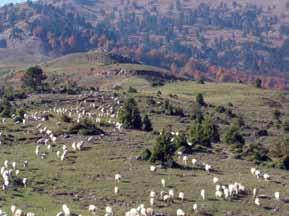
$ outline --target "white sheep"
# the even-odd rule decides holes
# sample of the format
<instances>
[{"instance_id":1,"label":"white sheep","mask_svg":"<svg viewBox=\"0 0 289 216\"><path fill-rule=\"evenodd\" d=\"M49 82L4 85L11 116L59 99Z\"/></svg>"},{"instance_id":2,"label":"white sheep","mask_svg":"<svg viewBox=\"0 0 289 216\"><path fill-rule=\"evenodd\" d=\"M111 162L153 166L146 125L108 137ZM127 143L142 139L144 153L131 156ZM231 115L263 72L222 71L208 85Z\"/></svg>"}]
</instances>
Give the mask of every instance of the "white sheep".
<instances>
[{"instance_id":1,"label":"white sheep","mask_svg":"<svg viewBox=\"0 0 289 216\"><path fill-rule=\"evenodd\" d=\"M216 184L219 182L219 179L216 177L213 178L213 183Z\"/></svg>"},{"instance_id":2,"label":"white sheep","mask_svg":"<svg viewBox=\"0 0 289 216\"><path fill-rule=\"evenodd\" d=\"M167 187L166 186L166 182L165 179L161 179L161 183L163 188Z\"/></svg>"},{"instance_id":3,"label":"white sheep","mask_svg":"<svg viewBox=\"0 0 289 216\"><path fill-rule=\"evenodd\" d=\"M181 209L177 209L177 213L176 211L177 215L178 216L185 216L185 212Z\"/></svg>"},{"instance_id":4,"label":"white sheep","mask_svg":"<svg viewBox=\"0 0 289 216\"><path fill-rule=\"evenodd\" d=\"M254 201L255 205L260 206L261 206L260 200L257 196L257 199L256 197Z\"/></svg>"},{"instance_id":5,"label":"white sheep","mask_svg":"<svg viewBox=\"0 0 289 216\"><path fill-rule=\"evenodd\" d=\"M156 196L156 192L154 191L150 191L150 196L151 198L155 198Z\"/></svg>"},{"instance_id":6,"label":"white sheep","mask_svg":"<svg viewBox=\"0 0 289 216\"><path fill-rule=\"evenodd\" d=\"M105 210L105 216L113 216L113 212L111 207L109 206L107 206Z\"/></svg>"},{"instance_id":7,"label":"white sheep","mask_svg":"<svg viewBox=\"0 0 289 216\"><path fill-rule=\"evenodd\" d=\"M97 207L94 205L89 205L88 210L91 214L95 215L97 210Z\"/></svg>"},{"instance_id":8,"label":"white sheep","mask_svg":"<svg viewBox=\"0 0 289 216\"><path fill-rule=\"evenodd\" d=\"M202 189L200 194L203 200L205 200L206 196L205 194L205 190L203 189Z\"/></svg>"},{"instance_id":9,"label":"white sheep","mask_svg":"<svg viewBox=\"0 0 289 216\"><path fill-rule=\"evenodd\" d=\"M157 169L156 166L152 166L154 165L150 166L150 171L152 172L156 172Z\"/></svg>"},{"instance_id":10,"label":"white sheep","mask_svg":"<svg viewBox=\"0 0 289 216\"><path fill-rule=\"evenodd\" d=\"M196 166L197 163L197 159L194 159L193 157L192 161L192 165L195 166Z\"/></svg>"},{"instance_id":11,"label":"white sheep","mask_svg":"<svg viewBox=\"0 0 289 216\"><path fill-rule=\"evenodd\" d=\"M66 204L63 204L62 206L62 210L64 214L64 216L70 216L71 214L71 212L69 208Z\"/></svg>"},{"instance_id":12,"label":"white sheep","mask_svg":"<svg viewBox=\"0 0 289 216\"><path fill-rule=\"evenodd\" d=\"M119 187L115 186L114 189L114 193L117 195L119 192Z\"/></svg>"},{"instance_id":13,"label":"white sheep","mask_svg":"<svg viewBox=\"0 0 289 216\"><path fill-rule=\"evenodd\" d=\"M196 212L198 211L198 207L197 203L194 203L193 206L193 211Z\"/></svg>"},{"instance_id":14,"label":"white sheep","mask_svg":"<svg viewBox=\"0 0 289 216\"><path fill-rule=\"evenodd\" d=\"M184 192L179 192L179 194L178 198L183 202L185 198Z\"/></svg>"},{"instance_id":15,"label":"white sheep","mask_svg":"<svg viewBox=\"0 0 289 216\"><path fill-rule=\"evenodd\" d=\"M154 197L151 197L150 200L150 206L153 207L155 203L155 201Z\"/></svg>"},{"instance_id":16,"label":"white sheep","mask_svg":"<svg viewBox=\"0 0 289 216\"><path fill-rule=\"evenodd\" d=\"M27 180L28 182L27 178L23 178L22 182L24 187L28 186L27 185Z\"/></svg>"},{"instance_id":17,"label":"white sheep","mask_svg":"<svg viewBox=\"0 0 289 216\"><path fill-rule=\"evenodd\" d=\"M183 161L185 166L187 166L188 158L188 156L183 156Z\"/></svg>"},{"instance_id":18,"label":"white sheep","mask_svg":"<svg viewBox=\"0 0 289 216\"><path fill-rule=\"evenodd\" d=\"M275 192L274 195L275 198L278 202L280 199L280 193L279 192Z\"/></svg>"},{"instance_id":19,"label":"white sheep","mask_svg":"<svg viewBox=\"0 0 289 216\"><path fill-rule=\"evenodd\" d=\"M116 183L120 183L120 181L122 177L120 174L116 174L115 177L115 179Z\"/></svg>"},{"instance_id":20,"label":"white sheep","mask_svg":"<svg viewBox=\"0 0 289 216\"><path fill-rule=\"evenodd\" d=\"M266 173L264 174L263 175L264 180L268 182L270 179L270 175Z\"/></svg>"}]
</instances>

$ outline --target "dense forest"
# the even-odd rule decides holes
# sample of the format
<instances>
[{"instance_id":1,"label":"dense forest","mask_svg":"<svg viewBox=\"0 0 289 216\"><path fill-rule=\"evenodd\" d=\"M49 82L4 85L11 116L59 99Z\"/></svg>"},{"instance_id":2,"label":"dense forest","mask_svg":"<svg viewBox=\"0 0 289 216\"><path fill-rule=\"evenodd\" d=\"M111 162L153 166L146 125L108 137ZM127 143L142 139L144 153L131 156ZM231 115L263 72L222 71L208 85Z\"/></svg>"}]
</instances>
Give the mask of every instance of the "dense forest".
<instances>
[{"instance_id":1,"label":"dense forest","mask_svg":"<svg viewBox=\"0 0 289 216\"><path fill-rule=\"evenodd\" d=\"M0 8L0 48L8 48L17 41L23 41L31 36L40 39L47 55L60 55L99 48L127 55L147 64L169 68L175 73L185 72L192 60L200 62L192 68L202 72L207 72L210 65L226 69L232 69L258 75L272 75L277 74L286 76L289 69L289 25L285 23L286 17L273 13L274 8L262 8L253 4L242 5L235 2L228 4L224 3L214 6L202 3L195 7L190 7L180 0L173 1L166 11L154 1L146 5L133 1L123 1L122 7L114 7L115 1L111 2L111 8L104 7L100 8L98 3L76 0L66 2L60 5L52 1L34 2L18 5L11 4Z\"/></svg>"}]
</instances>

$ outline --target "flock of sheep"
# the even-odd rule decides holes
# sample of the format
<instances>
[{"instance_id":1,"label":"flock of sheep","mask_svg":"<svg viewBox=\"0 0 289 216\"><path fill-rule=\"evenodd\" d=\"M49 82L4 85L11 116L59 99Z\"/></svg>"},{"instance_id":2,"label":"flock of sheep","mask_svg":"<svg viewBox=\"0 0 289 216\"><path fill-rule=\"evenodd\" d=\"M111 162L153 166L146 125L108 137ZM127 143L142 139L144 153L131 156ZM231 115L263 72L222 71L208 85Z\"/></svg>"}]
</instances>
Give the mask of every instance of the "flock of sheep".
<instances>
[{"instance_id":1,"label":"flock of sheep","mask_svg":"<svg viewBox=\"0 0 289 216\"><path fill-rule=\"evenodd\" d=\"M35 153L37 158L44 160L48 157L50 153L55 153L57 157L60 161L66 161L70 151L77 152L81 152L85 145L89 145L93 143L94 136L87 139L84 139L71 143L71 146L65 145L58 145L58 138L48 127L44 126L47 119L43 118L43 114L53 113L59 115L66 114L77 122L87 118L91 119L98 123L104 121L114 126L115 131L122 131L122 124L117 121L117 109L113 106L98 106L94 103L89 103L84 101L74 107L64 108L53 108L47 111L41 112L37 112L30 114L25 114L22 124L26 125L30 122L37 122L36 128L40 137L36 142ZM214 176L214 170L212 165L199 161L195 158L190 158L191 156L178 152L177 155L179 161L186 167L190 166L205 171L212 179L212 185L215 189L215 198L229 202L240 197L247 196L252 196L256 206L262 206L262 197L258 192L258 188L247 188L242 182L237 182L223 183L218 177ZM157 214L154 208L160 203L169 206L177 200L184 202L189 195L182 191L176 191L176 189L167 187L167 182L165 178L160 178L160 186L159 191L150 190L147 199L149 204L148 208L142 203L128 210L124 216L152 216ZM16 162L5 160L1 168L2 182L2 188L5 193L11 188L16 187L25 187L29 186L29 179L25 177L25 172L29 167L29 160L22 161L22 165L23 171L20 171ZM36 216L31 212L25 212L15 205L11 205L11 213L6 213L0 210L0 216ZM250 173L258 179L268 182L272 179L268 173L262 173L259 169L251 168ZM120 184L124 177L118 173L114 177L115 182L114 191L115 195L119 195L121 188ZM61 210L56 216L70 216L77 215L64 203ZM99 207L93 204L87 207L87 212L92 215L99 215ZM105 216L110 216L117 215L111 206L102 207L105 212ZM206 188L200 188L200 202L205 201L208 195ZM158 175L158 170L162 168L156 165L147 166L152 175ZM181 216L190 215L191 212L185 212L181 207L175 209L176 215ZM196 202L192 204L192 211L197 214L201 207ZM273 195L276 201L280 202L280 191L275 191ZM119 108L121 103L118 98L113 97L111 98ZM176 137L179 136L179 132L172 132L172 135ZM87 106L94 111L89 113L86 109ZM56 124L61 125L61 121Z\"/></svg>"}]
</instances>

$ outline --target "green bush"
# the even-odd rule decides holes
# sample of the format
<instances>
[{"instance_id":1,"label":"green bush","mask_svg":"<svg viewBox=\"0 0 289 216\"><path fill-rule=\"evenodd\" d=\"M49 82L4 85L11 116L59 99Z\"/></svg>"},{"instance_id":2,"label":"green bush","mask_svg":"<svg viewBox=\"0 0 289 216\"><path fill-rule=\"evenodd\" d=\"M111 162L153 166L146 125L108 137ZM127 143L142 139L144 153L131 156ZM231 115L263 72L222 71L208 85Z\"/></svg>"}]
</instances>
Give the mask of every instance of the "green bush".
<instances>
[{"instance_id":1,"label":"green bush","mask_svg":"<svg viewBox=\"0 0 289 216\"><path fill-rule=\"evenodd\" d=\"M171 161L174 154L176 150L176 146L171 141L171 134L168 132L163 131L161 135L157 137L155 145L153 146L152 153L150 159L153 163L154 162L158 161L165 162Z\"/></svg>"},{"instance_id":2,"label":"green bush","mask_svg":"<svg viewBox=\"0 0 289 216\"><path fill-rule=\"evenodd\" d=\"M215 108L216 112L221 113L225 113L226 112L226 108L223 106L220 105Z\"/></svg>"},{"instance_id":3,"label":"green bush","mask_svg":"<svg viewBox=\"0 0 289 216\"><path fill-rule=\"evenodd\" d=\"M196 97L196 103L200 106L205 106L206 105L203 95L200 93L198 93Z\"/></svg>"},{"instance_id":4,"label":"green bush","mask_svg":"<svg viewBox=\"0 0 289 216\"><path fill-rule=\"evenodd\" d=\"M148 132L153 130L152 124L150 119L149 119L148 115L145 115L143 119L143 130Z\"/></svg>"},{"instance_id":5,"label":"green bush","mask_svg":"<svg viewBox=\"0 0 289 216\"><path fill-rule=\"evenodd\" d=\"M123 124L124 128L129 129L136 129L141 130L142 128L142 121L140 113L136 102L133 98L130 98L126 101L125 102L123 108L120 110L119 115L119 119L122 124Z\"/></svg>"},{"instance_id":6,"label":"green bush","mask_svg":"<svg viewBox=\"0 0 289 216\"><path fill-rule=\"evenodd\" d=\"M72 122L72 118L71 118L65 114L64 114L60 116L60 121L67 123L71 123Z\"/></svg>"},{"instance_id":7,"label":"green bush","mask_svg":"<svg viewBox=\"0 0 289 216\"><path fill-rule=\"evenodd\" d=\"M44 76L43 70L40 67L36 66L35 67L31 67L27 70L22 78L22 87L33 91L37 91L38 92L43 90L44 84L43 86L43 81L47 78L45 74Z\"/></svg>"},{"instance_id":8,"label":"green bush","mask_svg":"<svg viewBox=\"0 0 289 216\"><path fill-rule=\"evenodd\" d=\"M96 127L96 125L90 121L86 119L84 120L83 120L78 123L72 125L69 129L69 133L74 134L78 134L88 136L104 134L104 131Z\"/></svg>"},{"instance_id":9,"label":"green bush","mask_svg":"<svg viewBox=\"0 0 289 216\"><path fill-rule=\"evenodd\" d=\"M149 149L145 149L141 154L139 158L141 159L139 160L145 160L146 161L150 160L152 152L151 154L151 151Z\"/></svg>"},{"instance_id":10,"label":"green bush","mask_svg":"<svg viewBox=\"0 0 289 216\"><path fill-rule=\"evenodd\" d=\"M233 146L238 148L242 147L245 143L245 141L242 135L241 135L239 127L235 125L234 125L231 127L226 131L224 139L225 143Z\"/></svg>"},{"instance_id":11,"label":"green bush","mask_svg":"<svg viewBox=\"0 0 289 216\"><path fill-rule=\"evenodd\" d=\"M129 85L128 93L137 93L137 90L134 88L130 86Z\"/></svg>"}]
</instances>

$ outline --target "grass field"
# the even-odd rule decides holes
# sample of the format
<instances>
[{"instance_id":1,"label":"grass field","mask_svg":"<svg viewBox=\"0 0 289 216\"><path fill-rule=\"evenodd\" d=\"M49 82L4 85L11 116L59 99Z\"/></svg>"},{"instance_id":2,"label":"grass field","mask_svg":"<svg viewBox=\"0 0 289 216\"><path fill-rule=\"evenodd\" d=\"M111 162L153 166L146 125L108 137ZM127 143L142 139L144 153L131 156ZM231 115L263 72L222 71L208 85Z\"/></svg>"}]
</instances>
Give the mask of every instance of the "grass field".
<instances>
[{"instance_id":1,"label":"grass field","mask_svg":"<svg viewBox=\"0 0 289 216\"><path fill-rule=\"evenodd\" d=\"M222 142L213 147L211 153L199 152L189 156L203 162L210 163L216 171L210 174L196 168L182 169L160 169L156 174L149 171L150 163L136 160L136 158L144 148L151 148L156 137L153 133L125 130L117 133L112 127L103 127L107 134L103 137L94 137L94 141L88 144L87 150L74 153L71 149L71 142L88 139L79 135L72 135L66 139L63 135L59 135L53 149L44 160L36 157L35 152L36 140L40 138L35 126L40 122L31 121L25 126L15 124L10 119L7 123L0 125L2 133L15 136L9 145L0 145L0 163L5 160L16 161L20 170L19 178L28 177L28 186L11 188L6 194L1 191L0 208L9 212L10 205L14 204L26 211L32 211L41 216L51 216L60 211L63 203L68 204L72 211L78 214L89 215L87 208L89 204L94 204L99 208L98 215L104 215L104 208L108 205L112 206L116 215L122 215L131 208L136 207L142 203L149 205L149 190L154 190L158 193L162 190L175 189L176 194L181 191L185 192L185 199L184 203L178 200L169 206L158 200L154 211L176 216L176 209L181 208L189 215L195 215L192 211L193 204L198 202L199 210L198 215L212 215L216 216L231 215L287 215L289 211L289 205L282 201L278 202L273 199L274 191L280 191L282 198L289 197L289 190L287 186L289 178L288 172L260 166L261 170L270 173L273 179L269 182L258 180L250 174L250 168L256 165L252 162L233 159L230 155L226 146ZM156 131L171 125L174 130L186 129L190 124L190 119L149 112L149 106L145 104L147 97L153 97L158 101L168 98L189 112L197 93L203 93L206 101L213 105L226 105L230 102L234 104L233 111L244 116L247 124L253 127L252 132L263 123L264 125L271 120L273 108L267 104L266 98L282 104L280 110L287 116L288 95L281 92L257 89L252 87L238 84L227 84L209 83L202 85L191 82L172 82L160 87L151 87L149 82L141 78L130 78L116 81L124 88L120 91L125 91L130 86L135 87L139 93L129 95L136 98L142 112L149 113ZM238 181L246 186L248 194L238 200L229 201L215 200L215 187L213 183L213 176L219 177L221 182L226 184ZM54 95L46 95L40 97L49 99L49 103L38 106L30 105L29 113L46 110L50 107L75 107L80 96ZM63 130L69 125L62 123L59 127L55 124L60 119L56 116L41 124L56 132ZM262 207L255 207L251 192L254 187L258 187L261 194L267 195L268 199L261 199ZM56 156L56 151L62 148L62 144L67 144L69 151L67 160L61 162ZM124 177L119 186L120 194L116 196L113 192L115 184L113 176L118 172ZM270 136L262 142L268 142L278 136L278 130L272 129ZM34 95L22 102L29 104L33 101L39 101L39 96ZM203 187L207 192L207 200L201 201L200 192ZM166 179L168 185L166 189L161 188L161 178ZM27 170L22 167L23 160L29 160L29 166ZM84 108L92 112L96 112L87 103ZM111 91L105 91L103 95L112 95ZM162 91L162 97L156 95L157 91ZM171 98L169 94L176 94L178 98ZM111 99L107 99L106 104L112 103ZM97 105L103 104L97 98ZM48 152L43 145L42 150Z\"/></svg>"}]
</instances>

